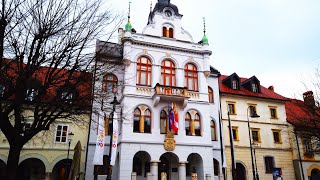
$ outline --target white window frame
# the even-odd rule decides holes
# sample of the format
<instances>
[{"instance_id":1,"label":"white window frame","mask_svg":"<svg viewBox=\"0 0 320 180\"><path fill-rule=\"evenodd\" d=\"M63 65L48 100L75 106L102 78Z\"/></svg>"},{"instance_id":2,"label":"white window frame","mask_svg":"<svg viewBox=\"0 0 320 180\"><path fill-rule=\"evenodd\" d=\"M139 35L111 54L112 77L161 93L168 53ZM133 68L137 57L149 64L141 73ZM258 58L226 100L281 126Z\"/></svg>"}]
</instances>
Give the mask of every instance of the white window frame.
<instances>
[{"instance_id":1,"label":"white window frame","mask_svg":"<svg viewBox=\"0 0 320 180\"><path fill-rule=\"evenodd\" d=\"M64 144L68 143L68 139L69 129L69 125L61 124L57 124L55 128L55 130L54 143L59 143ZM60 141L56 141L57 133L58 126L62 126L62 129L60 130L63 130L63 127L66 126L67 128L66 141L65 142L61 142L62 138L62 132L60 136Z\"/></svg>"},{"instance_id":2,"label":"white window frame","mask_svg":"<svg viewBox=\"0 0 320 180\"><path fill-rule=\"evenodd\" d=\"M238 81L236 80L232 80L232 89L236 90L237 88L238 90Z\"/></svg>"},{"instance_id":3,"label":"white window frame","mask_svg":"<svg viewBox=\"0 0 320 180\"><path fill-rule=\"evenodd\" d=\"M253 83L252 86L252 92L258 92L257 84L255 83Z\"/></svg>"},{"instance_id":4,"label":"white window frame","mask_svg":"<svg viewBox=\"0 0 320 180\"><path fill-rule=\"evenodd\" d=\"M32 102L32 100L33 102L35 98L38 94L38 90L34 88L30 88L28 89L27 90L25 100L28 101Z\"/></svg>"}]
</instances>

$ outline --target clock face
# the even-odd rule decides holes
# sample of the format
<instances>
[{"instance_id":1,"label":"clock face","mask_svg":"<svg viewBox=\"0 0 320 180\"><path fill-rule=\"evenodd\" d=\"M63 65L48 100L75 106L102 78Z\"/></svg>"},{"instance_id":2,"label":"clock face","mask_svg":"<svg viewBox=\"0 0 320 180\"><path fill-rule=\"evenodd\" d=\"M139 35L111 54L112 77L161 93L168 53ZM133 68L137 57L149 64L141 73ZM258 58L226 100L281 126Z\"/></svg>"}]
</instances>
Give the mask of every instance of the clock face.
<instances>
[{"instance_id":1,"label":"clock face","mask_svg":"<svg viewBox=\"0 0 320 180\"><path fill-rule=\"evenodd\" d=\"M172 16L172 12L170 10L166 10L165 13L165 14L167 17L171 17Z\"/></svg>"}]
</instances>

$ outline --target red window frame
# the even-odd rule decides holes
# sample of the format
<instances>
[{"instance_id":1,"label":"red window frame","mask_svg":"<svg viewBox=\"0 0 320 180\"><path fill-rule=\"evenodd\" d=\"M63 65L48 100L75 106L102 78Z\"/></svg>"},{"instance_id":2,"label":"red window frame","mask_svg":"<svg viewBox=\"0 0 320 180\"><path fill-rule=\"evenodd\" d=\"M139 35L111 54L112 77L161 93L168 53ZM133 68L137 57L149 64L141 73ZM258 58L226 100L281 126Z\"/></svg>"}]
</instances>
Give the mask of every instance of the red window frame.
<instances>
[{"instance_id":1,"label":"red window frame","mask_svg":"<svg viewBox=\"0 0 320 180\"><path fill-rule=\"evenodd\" d=\"M163 37L168 37L167 34L167 27L163 27Z\"/></svg>"},{"instance_id":2,"label":"red window frame","mask_svg":"<svg viewBox=\"0 0 320 180\"><path fill-rule=\"evenodd\" d=\"M173 38L173 31L174 33L173 28L169 28L169 37L172 38Z\"/></svg>"},{"instance_id":3,"label":"red window frame","mask_svg":"<svg viewBox=\"0 0 320 180\"><path fill-rule=\"evenodd\" d=\"M137 66L137 85L150 86L151 86L152 72L152 64L149 58L145 57L141 57L138 59ZM142 80L143 73L145 73L146 84L144 84L141 82ZM142 58L146 58L147 59L147 63L143 63L142 60ZM150 74L150 78L148 78L149 76ZM143 70L144 69L146 70Z\"/></svg>"},{"instance_id":4,"label":"red window frame","mask_svg":"<svg viewBox=\"0 0 320 180\"><path fill-rule=\"evenodd\" d=\"M192 136L191 131L191 125L192 121L191 114L188 112L187 111L185 118L185 124L188 124L186 123L188 120L189 124L189 129L187 132L187 128L185 125L186 135Z\"/></svg>"},{"instance_id":5,"label":"red window frame","mask_svg":"<svg viewBox=\"0 0 320 180\"><path fill-rule=\"evenodd\" d=\"M185 85L188 89L189 90L194 91L198 91L198 72L196 66L193 64L189 63L185 65ZM192 86L191 84L192 88L190 90L189 85L189 79L193 80L192 81Z\"/></svg>"},{"instance_id":6,"label":"red window frame","mask_svg":"<svg viewBox=\"0 0 320 180\"><path fill-rule=\"evenodd\" d=\"M118 78L113 74L106 74L103 79L104 79L103 91L108 92L108 84L111 84L112 89L112 93L118 92ZM109 77L111 76L113 77L109 79L108 77Z\"/></svg>"},{"instance_id":7,"label":"red window frame","mask_svg":"<svg viewBox=\"0 0 320 180\"><path fill-rule=\"evenodd\" d=\"M176 75L175 70L175 64L170 60L165 60L162 62L161 71L161 84L167 86L174 86L176 85L176 81L175 76ZM166 66L166 62L168 62L171 64L168 66ZM168 77L169 75L169 82L167 82L166 77ZM169 72L169 73L167 72L168 70Z\"/></svg>"},{"instance_id":8,"label":"red window frame","mask_svg":"<svg viewBox=\"0 0 320 180\"><path fill-rule=\"evenodd\" d=\"M196 112L194 122L195 136L201 136L201 122L200 115L197 113ZM197 121L198 123L199 121L199 131L197 134L197 130L195 125Z\"/></svg>"},{"instance_id":9,"label":"red window frame","mask_svg":"<svg viewBox=\"0 0 320 180\"><path fill-rule=\"evenodd\" d=\"M214 95L213 91L211 87L208 87L208 93L209 103L214 103Z\"/></svg>"}]
</instances>

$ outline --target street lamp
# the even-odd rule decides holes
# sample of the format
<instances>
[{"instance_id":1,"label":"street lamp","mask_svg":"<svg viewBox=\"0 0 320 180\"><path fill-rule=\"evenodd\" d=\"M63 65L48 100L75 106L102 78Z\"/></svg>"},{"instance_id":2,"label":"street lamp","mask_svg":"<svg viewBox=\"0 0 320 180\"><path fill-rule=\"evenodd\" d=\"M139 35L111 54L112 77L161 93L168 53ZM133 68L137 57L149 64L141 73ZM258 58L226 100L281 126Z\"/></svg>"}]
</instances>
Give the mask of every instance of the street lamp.
<instances>
[{"instance_id":1,"label":"street lamp","mask_svg":"<svg viewBox=\"0 0 320 180\"><path fill-rule=\"evenodd\" d=\"M252 168L253 180L258 180L259 178L258 172L256 175L255 168L254 160L255 154L253 158L252 144L252 140L251 131L249 117L249 109L254 106L248 106L247 111L247 118L248 126L249 138L250 148L251 158ZM253 118L259 118L260 116L256 114L256 112L253 108L250 114L250 117Z\"/></svg>"},{"instance_id":2,"label":"street lamp","mask_svg":"<svg viewBox=\"0 0 320 180\"><path fill-rule=\"evenodd\" d=\"M231 169L232 175L232 180L236 180L236 176L235 174L236 168L235 163L234 148L234 141L233 143L234 139L233 136L231 123L230 116L230 110L228 105L228 110L227 115L228 115L229 131L230 142L231 156L232 165Z\"/></svg>"},{"instance_id":3,"label":"street lamp","mask_svg":"<svg viewBox=\"0 0 320 180\"><path fill-rule=\"evenodd\" d=\"M116 94L115 92L114 94L114 98L112 102L109 104L112 104L113 105L112 114L109 126L111 131L110 134L109 152L109 172L107 176L107 180L111 180L112 174L111 159L111 152L112 146L113 130L113 121L116 105L119 105L120 104L117 99Z\"/></svg>"},{"instance_id":4,"label":"street lamp","mask_svg":"<svg viewBox=\"0 0 320 180\"><path fill-rule=\"evenodd\" d=\"M68 132L68 147L67 160L66 165L67 165L66 169L67 173L66 172L67 178L69 177L70 169L71 166L69 160L69 155L71 143L72 139L71 139L74 134L75 133L70 132L69 134Z\"/></svg>"}]
</instances>

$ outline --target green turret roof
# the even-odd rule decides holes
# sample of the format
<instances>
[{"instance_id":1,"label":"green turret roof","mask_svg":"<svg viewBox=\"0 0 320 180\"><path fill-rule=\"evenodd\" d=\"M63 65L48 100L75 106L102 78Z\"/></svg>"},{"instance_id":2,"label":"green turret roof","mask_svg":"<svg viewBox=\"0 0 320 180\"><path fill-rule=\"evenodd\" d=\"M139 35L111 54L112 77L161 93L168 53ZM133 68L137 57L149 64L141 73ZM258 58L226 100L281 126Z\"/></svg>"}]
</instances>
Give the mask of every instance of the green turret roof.
<instances>
[{"instance_id":1,"label":"green turret roof","mask_svg":"<svg viewBox=\"0 0 320 180\"><path fill-rule=\"evenodd\" d=\"M206 35L204 34L203 38L202 39L202 43L204 44L208 44L208 39Z\"/></svg>"},{"instance_id":2,"label":"green turret roof","mask_svg":"<svg viewBox=\"0 0 320 180\"><path fill-rule=\"evenodd\" d=\"M130 22L129 20L125 26L125 30L127 31L131 31L132 27L131 23Z\"/></svg>"}]
</instances>

